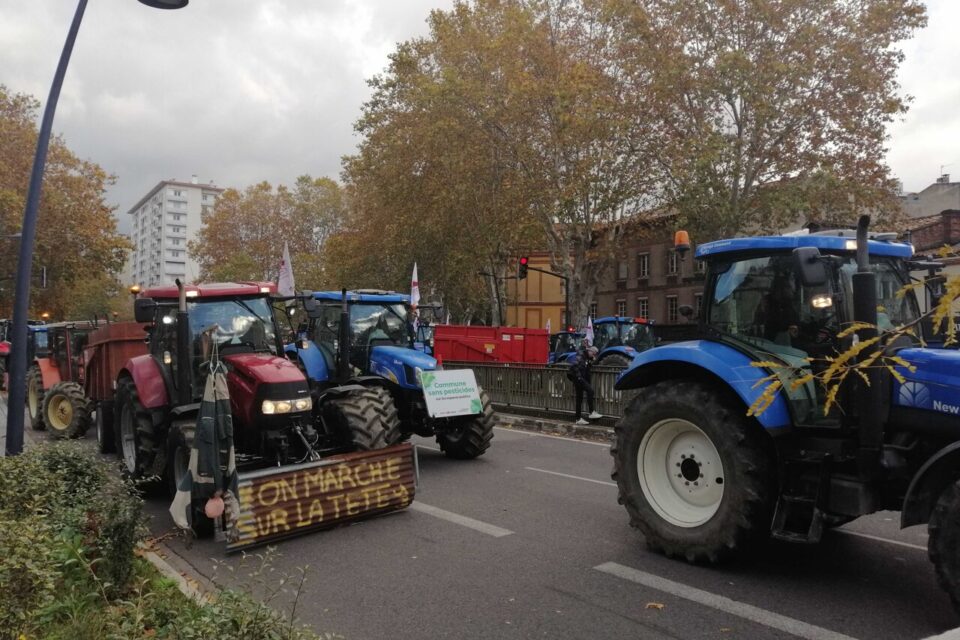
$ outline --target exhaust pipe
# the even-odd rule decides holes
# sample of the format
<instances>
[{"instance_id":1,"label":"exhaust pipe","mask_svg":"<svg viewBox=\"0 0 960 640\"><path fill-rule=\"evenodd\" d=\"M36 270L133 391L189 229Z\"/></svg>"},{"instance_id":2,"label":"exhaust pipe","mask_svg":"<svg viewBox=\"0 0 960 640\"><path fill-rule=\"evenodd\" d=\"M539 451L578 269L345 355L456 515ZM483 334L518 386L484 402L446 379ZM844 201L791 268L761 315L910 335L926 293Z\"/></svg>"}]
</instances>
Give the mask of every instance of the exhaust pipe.
<instances>
[{"instance_id":1,"label":"exhaust pipe","mask_svg":"<svg viewBox=\"0 0 960 640\"><path fill-rule=\"evenodd\" d=\"M874 478L879 470L883 439L884 423L888 408L882 393L880 371L875 367L864 372L870 382L869 386L857 379L856 403L859 420L860 447L858 454L860 473L864 481ZM869 214L859 217L857 228L857 246L856 250L857 272L852 276L854 321L872 325L857 332L857 337L861 342L878 336L878 321L876 277L870 267L868 238ZM874 349L865 349L858 359L863 361Z\"/></svg>"},{"instance_id":2,"label":"exhaust pipe","mask_svg":"<svg viewBox=\"0 0 960 640\"><path fill-rule=\"evenodd\" d=\"M191 337L189 325L189 320L186 303L186 294L184 284L177 278L174 282L178 288L178 306L176 330L177 360L177 370L176 380L178 404L183 405L189 404L192 399L192 368L190 364L192 360L191 345Z\"/></svg>"},{"instance_id":3,"label":"exhaust pipe","mask_svg":"<svg viewBox=\"0 0 960 640\"><path fill-rule=\"evenodd\" d=\"M349 310L347 296L347 288L342 289L340 322L338 340L339 346L337 364L337 377L340 382L345 382L350 376L350 367L349 360L350 348L349 339L350 335L349 326Z\"/></svg>"}]
</instances>

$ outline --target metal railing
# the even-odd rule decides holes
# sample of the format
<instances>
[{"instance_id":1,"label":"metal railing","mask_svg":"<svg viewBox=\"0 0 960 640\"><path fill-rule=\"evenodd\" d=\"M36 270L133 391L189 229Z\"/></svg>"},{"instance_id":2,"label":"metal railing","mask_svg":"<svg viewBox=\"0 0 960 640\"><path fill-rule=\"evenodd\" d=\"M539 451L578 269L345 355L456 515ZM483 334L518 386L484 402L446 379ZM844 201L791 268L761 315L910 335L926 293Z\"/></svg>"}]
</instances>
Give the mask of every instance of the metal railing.
<instances>
[{"instance_id":1,"label":"metal railing","mask_svg":"<svg viewBox=\"0 0 960 640\"><path fill-rule=\"evenodd\" d=\"M446 369L473 369L478 383L487 393L490 399L495 405L553 412L574 412L576 399L574 383L566 377L567 368L562 366L525 365L521 364L493 364L470 362L448 362L443 363ZM637 391L615 391L614 385L621 369L597 366L592 369L591 383L595 391L595 410L606 416L620 417ZM583 411L588 412L585 399Z\"/></svg>"}]
</instances>

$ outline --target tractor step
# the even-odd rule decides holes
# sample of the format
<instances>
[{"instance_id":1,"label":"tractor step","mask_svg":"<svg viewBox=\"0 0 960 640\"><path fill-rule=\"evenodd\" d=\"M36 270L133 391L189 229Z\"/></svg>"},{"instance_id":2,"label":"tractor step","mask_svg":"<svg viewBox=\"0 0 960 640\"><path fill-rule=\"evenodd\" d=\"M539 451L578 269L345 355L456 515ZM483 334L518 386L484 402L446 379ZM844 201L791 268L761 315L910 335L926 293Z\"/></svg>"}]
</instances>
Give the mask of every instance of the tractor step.
<instances>
[{"instance_id":1,"label":"tractor step","mask_svg":"<svg viewBox=\"0 0 960 640\"><path fill-rule=\"evenodd\" d=\"M406 443L381 449L333 456L316 462L262 469L240 474L238 480L239 516L235 526L226 532L228 553L294 536L404 509L413 502L416 487L417 469L416 453L412 445Z\"/></svg>"},{"instance_id":2,"label":"tractor step","mask_svg":"<svg viewBox=\"0 0 960 640\"><path fill-rule=\"evenodd\" d=\"M824 512L829 496L832 455L826 454L820 456L797 459L786 462L784 468L783 487L776 506L771 531L771 535L776 539L792 542L807 543L818 543L822 537L824 526Z\"/></svg>"}]
</instances>

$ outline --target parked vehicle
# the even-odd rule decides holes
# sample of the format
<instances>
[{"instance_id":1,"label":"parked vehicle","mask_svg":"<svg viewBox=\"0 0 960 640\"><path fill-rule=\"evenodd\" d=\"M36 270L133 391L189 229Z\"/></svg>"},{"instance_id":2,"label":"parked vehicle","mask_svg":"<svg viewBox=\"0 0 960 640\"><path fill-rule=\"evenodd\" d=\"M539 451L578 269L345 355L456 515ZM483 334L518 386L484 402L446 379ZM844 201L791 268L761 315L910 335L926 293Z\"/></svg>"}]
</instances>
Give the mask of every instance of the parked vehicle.
<instances>
[{"instance_id":1,"label":"parked vehicle","mask_svg":"<svg viewBox=\"0 0 960 640\"><path fill-rule=\"evenodd\" d=\"M616 316L597 318L593 323L594 336L593 344L599 351L597 358L597 366L622 367L628 366L637 354L651 348L656 345L656 339L654 334L653 323L644 318L638 318Z\"/></svg>"},{"instance_id":2,"label":"parked vehicle","mask_svg":"<svg viewBox=\"0 0 960 640\"><path fill-rule=\"evenodd\" d=\"M746 549L765 535L793 542L817 542L825 529L880 510L900 510L902 527L928 523L928 550L941 584L960 610L960 445L960 352L921 346L920 339L892 331L916 323L920 312L910 284L913 246L893 241L892 234L869 235L866 215L855 230L772 237L739 238L699 245L695 256L708 265L699 339L653 348L639 354L618 379L617 390L640 390L616 428L614 476L632 525L642 530L648 547L693 562L714 562ZM895 374L878 365L846 378L835 397L838 406L825 414L828 396L810 375L825 372L837 355L856 345L861 345L858 358L869 357L876 344ZM758 415L747 410L766 392L771 404ZM783 386L772 395L767 383L776 381Z\"/></svg>"},{"instance_id":3,"label":"parked vehicle","mask_svg":"<svg viewBox=\"0 0 960 640\"><path fill-rule=\"evenodd\" d=\"M434 354L444 361L526 364L543 364L548 360L549 338L546 330L503 326L495 327L475 325L437 325L434 330Z\"/></svg>"},{"instance_id":4,"label":"parked vehicle","mask_svg":"<svg viewBox=\"0 0 960 640\"><path fill-rule=\"evenodd\" d=\"M357 385L362 386L378 396L378 409L389 424L388 443L406 440L412 434L435 438L446 455L460 459L470 459L481 455L489 448L495 422L494 414L486 394L480 391L481 405L472 413L448 417L431 417L426 403L421 377L423 373L438 371L437 360L414 348L412 327L409 321L409 296L380 290L314 292L317 309L307 311L308 323L298 332L303 338L287 347L288 355L299 362L312 384L319 392Z\"/></svg>"},{"instance_id":5,"label":"parked vehicle","mask_svg":"<svg viewBox=\"0 0 960 640\"><path fill-rule=\"evenodd\" d=\"M9 363L9 358L12 346L10 339L12 330L12 321L5 319L0 319L0 390L7 388L7 374ZM46 336L44 327L45 323L41 320L28 320L28 332L27 363L33 362L37 349L35 341L38 337L44 340ZM44 341L40 348L45 356L46 345ZM37 336L38 330L41 335Z\"/></svg>"}]
</instances>

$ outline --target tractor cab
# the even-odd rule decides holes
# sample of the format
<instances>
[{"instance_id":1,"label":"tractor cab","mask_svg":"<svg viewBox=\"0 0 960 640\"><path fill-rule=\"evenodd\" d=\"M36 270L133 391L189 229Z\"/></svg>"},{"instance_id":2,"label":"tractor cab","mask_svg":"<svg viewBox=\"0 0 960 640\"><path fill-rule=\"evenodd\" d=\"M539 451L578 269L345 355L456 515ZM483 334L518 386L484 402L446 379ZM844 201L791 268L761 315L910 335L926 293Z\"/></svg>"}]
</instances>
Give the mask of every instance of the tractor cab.
<instances>
[{"instance_id":1,"label":"tractor cab","mask_svg":"<svg viewBox=\"0 0 960 640\"><path fill-rule=\"evenodd\" d=\"M593 322L594 336L593 345L599 350L598 359L598 365L624 367L628 365L636 354L656 346L656 338L652 329L652 323L644 318L638 318L614 316L599 318Z\"/></svg>"},{"instance_id":2,"label":"tractor cab","mask_svg":"<svg viewBox=\"0 0 960 640\"><path fill-rule=\"evenodd\" d=\"M56 369L59 374L59 380L83 383L83 350L87 343L90 334L98 328L94 322L82 321L80 322L66 322L44 325L45 331L28 331L28 335L32 334L37 358L47 358L51 367Z\"/></svg>"},{"instance_id":3,"label":"tractor cab","mask_svg":"<svg viewBox=\"0 0 960 640\"><path fill-rule=\"evenodd\" d=\"M553 334L550 336L548 360L548 364L560 364L567 363L575 354L585 334L577 331L570 330Z\"/></svg>"}]
</instances>

